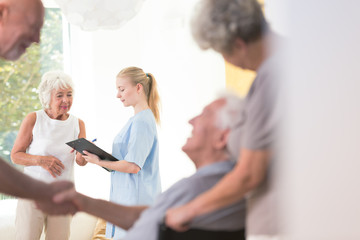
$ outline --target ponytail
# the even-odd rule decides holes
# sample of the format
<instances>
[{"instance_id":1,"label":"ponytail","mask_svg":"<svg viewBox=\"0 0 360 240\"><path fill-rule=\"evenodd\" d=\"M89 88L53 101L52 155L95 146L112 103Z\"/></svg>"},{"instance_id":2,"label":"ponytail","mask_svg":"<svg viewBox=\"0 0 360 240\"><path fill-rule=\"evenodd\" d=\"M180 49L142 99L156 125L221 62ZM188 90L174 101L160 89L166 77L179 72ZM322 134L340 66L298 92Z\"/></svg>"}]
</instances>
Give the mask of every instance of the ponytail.
<instances>
[{"instance_id":1,"label":"ponytail","mask_svg":"<svg viewBox=\"0 0 360 240\"><path fill-rule=\"evenodd\" d=\"M159 112L160 104L160 99L157 88L157 83L154 77L151 73L146 73L146 75L149 80L149 89L148 100L148 104L154 115L157 124L160 124L160 110Z\"/></svg>"}]
</instances>

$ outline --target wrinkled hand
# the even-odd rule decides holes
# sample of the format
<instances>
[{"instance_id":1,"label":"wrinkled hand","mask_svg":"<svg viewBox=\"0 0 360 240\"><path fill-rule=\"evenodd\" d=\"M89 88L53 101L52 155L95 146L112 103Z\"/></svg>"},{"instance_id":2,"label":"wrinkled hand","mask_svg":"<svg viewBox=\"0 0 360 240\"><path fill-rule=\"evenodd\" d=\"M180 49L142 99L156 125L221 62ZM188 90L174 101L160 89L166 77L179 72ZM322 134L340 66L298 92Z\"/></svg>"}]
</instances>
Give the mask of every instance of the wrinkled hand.
<instances>
[{"instance_id":1,"label":"wrinkled hand","mask_svg":"<svg viewBox=\"0 0 360 240\"><path fill-rule=\"evenodd\" d=\"M88 162L96 164L99 164L100 160L100 159L97 155L90 153L86 151L84 151L82 152L86 155L83 155L84 159Z\"/></svg>"},{"instance_id":2,"label":"wrinkled hand","mask_svg":"<svg viewBox=\"0 0 360 240\"><path fill-rule=\"evenodd\" d=\"M182 232L188 230L189 228L190 223L193 218L192 213L185 204L184 206L169 209L166 213L166 215L165 222L167 226L177 231Z\"/></svg>"},{"instance_id":3,"label":"wrinkled hand","mask_svg":"<svg viewBox=\"0 0 360 240\"><path fill-rule=\"evenodd\" d=\"M47 170L54 178L61 175L62 172L65 167L61 161L57 158L53 156L47 156L41 159L41 161L40 166Z\"/></svg>"},{"instance_id":4,"label":"wrinkled hand","mask_svg":"<svg viewBox=\"0 0 360 240\"><path fill-rule=\"evenodd\" d=\"M87 162L84 158L82 154L80 152L76 152L76 161L79 166L84 166L88 163ZM73 148L71 148L73 149L69 152L72 153L76 150Z\"/></svg>"},{"instance_id":5,"label":"wrinkled hand","mask_svg":"<svg viewBox=\"0 0 360 240\"><path fill-rule=\"evenodd\" d=\"M72 182L66 181L59 181L48 184L48 192L49 192L48 196L43 199L35 201L38 208L44 212L45 212L52 215L58 215L75 214L78 210L75 204L74 204L70 201L64 201L63 203L59 204L55 203L53 200L54 197L57 193L65 191L70 189L74 189L74 186Z\"/></svg>"}]
</instances>

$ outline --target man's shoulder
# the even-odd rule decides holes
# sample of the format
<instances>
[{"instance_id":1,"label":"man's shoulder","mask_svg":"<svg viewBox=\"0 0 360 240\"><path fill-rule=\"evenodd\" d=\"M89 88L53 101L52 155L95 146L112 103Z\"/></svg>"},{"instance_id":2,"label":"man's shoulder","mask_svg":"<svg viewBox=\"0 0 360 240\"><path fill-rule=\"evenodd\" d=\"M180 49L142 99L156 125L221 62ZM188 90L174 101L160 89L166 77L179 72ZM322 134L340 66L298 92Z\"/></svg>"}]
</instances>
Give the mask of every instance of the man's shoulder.
<instances>
[{"instance_id":1,"label":"man's shoulder","mask_svg":"<svg viewBox=\"0 0 360 240\"><path fill-rule=\"evenodd\" d=\"M212 164L211 166L207 166L206 169L201 169L192 175L186 178L184 178L175 183L175 184L162 194L163 195L177 196L179 198L184 198L189 201L189 198L193 198L202 193L208 190L214 186L217 182L231 170L235 163L229 162L219 164Z\"/></svg>"}]
</instances>

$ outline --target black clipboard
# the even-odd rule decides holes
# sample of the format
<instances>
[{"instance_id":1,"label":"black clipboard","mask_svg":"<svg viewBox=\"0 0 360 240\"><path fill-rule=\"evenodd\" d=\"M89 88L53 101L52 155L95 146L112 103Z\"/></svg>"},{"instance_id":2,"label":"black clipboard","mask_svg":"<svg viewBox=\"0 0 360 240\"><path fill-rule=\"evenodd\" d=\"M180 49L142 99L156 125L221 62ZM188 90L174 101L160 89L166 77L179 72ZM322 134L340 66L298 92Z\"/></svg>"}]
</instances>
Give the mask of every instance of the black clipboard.
<instances>
[{"instance_id":1,"label":"black clipboard","mask_svg":"<svg viewBox=\"0 0 360 240\"><path fill-rule=\"evenodd\" d=\"M110 154L100 148L94 144L84 138L80 138L73 141L68 142L65 144L69 145L69 146L82 154L84 154L83 152L84 150L96 155L102 160L115 161L119 161L119 160ZM102 167L109 172L113 170L106 169L108 168Z\"/></svg>"}]
</instances>

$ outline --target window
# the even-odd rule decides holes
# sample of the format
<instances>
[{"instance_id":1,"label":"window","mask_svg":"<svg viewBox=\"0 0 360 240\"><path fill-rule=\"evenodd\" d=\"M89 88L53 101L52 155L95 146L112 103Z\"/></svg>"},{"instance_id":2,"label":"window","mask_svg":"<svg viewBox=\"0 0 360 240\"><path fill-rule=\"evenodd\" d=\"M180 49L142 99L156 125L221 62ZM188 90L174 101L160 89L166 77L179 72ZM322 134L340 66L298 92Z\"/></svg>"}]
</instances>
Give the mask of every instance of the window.
<instances>
[{"instance_id":1,"label":"window","mask_svg":"<svg viewBox=\"0 0 360 240\"><path fill-rule=\"evenodd\" d=\"M63 23L61 10L57 8L46 8L45 13L45 19L41 34L41 40L40 44L33 44L21 58L15 62L5 61L0 58L0 85L1 89L0 102L0 155L2 159L11 163L10 154L11 150L21 123L24 118L28 113L41 109L41 105L38 98L37 89L41 79L42 74L50 70L58 69L62 71L64 67L63 54ZM10 197L0 194L0 200Z\"/></svg>"}]
</instances>

